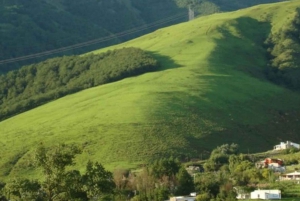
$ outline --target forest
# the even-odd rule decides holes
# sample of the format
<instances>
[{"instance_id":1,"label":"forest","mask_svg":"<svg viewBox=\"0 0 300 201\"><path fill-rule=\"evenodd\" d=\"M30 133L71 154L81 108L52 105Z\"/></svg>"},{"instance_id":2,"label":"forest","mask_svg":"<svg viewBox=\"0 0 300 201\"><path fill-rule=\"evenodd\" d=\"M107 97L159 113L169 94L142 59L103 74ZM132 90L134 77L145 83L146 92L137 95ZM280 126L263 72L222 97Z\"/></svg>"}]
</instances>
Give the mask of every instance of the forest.
<instances>
[{"instance_id":1,"label":"forest","mask_svg":"<svg viewBox=\"0 0 300 201\"><path fill-rule=\"evenodd\" d=\"M254 0L250 1L246 0L194 0L190 1L186 0L128 0L124 1L112 0L108 1L102 0L79 0L75 1L67 0L56 1L38 0L23 1L21 0L2 0L0 4L0 73L2 73L18 68L24 65L38 62L50 57L78 54L125 41L143 35L159 28L164 27L188 20L186 8L188 3L193 2L198 7L195 9L197 16L216 12L230 11L262 3L277 2L281 0ZM25 61L18 61L10 63L1 63L1 61L52 50L76 44L101 38L109 36L109 40L94 42L90 45L75 49L71 48L62 52L33 58ZM129 30L133 30L131 34L118 34ZM144 29L138 31L141 26ZM159 21L164 23L154 23Z\"/></svg>"},{"instance_id":2,"label":"forest","mask_svg":"<svg viewBox=\"0 0 300 201\"><path fill-rule=\"evenodd\" d=\"M111 51L96 55L90 54L83 56L66 56L49 59L45 61L27 66L0 76L0 120L33 108L45 103L69 94L77 92L81 90L119 80L127 77L139 75L143 73L153 71L159 69L159 63L149 54L137 48L125 48L117 50Z\"/></svg>"}]
</instances>

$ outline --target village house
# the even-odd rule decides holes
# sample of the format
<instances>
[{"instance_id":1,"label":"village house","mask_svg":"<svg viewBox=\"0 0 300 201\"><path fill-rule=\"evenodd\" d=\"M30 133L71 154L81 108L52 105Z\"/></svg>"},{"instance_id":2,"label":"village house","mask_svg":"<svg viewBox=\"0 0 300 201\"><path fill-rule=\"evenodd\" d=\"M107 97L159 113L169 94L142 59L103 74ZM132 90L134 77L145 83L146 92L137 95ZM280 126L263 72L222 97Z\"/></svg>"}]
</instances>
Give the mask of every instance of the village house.
<instances>
[{"instance_id":1,"label":"village house","mask_svg":"<svg viewBox=\"0 0 300 201\"><path fill-rule=\"evenodd\" d=\"M300 172L294 171L296 172L281 175L280 178L280 180L300 180Z\"/></svg>"},{"instance_id":2,"label":"village house","mask_svg":"<svg viewBox=\"0 0 300 201\"><path fill-rule=\"evenodd\" d=\"M251 191L250 198L251 199L261 199L266 200L277 199L281 199L281 191L279 190L256 190L252 192Z\"/></svg>"},{"instance_id":3,"label":"village house","mask_svg":"<svg viewBox=\"0 0 300 201\"><path fill-rule=\"evenodd\" d=\"M250 197L250 193L238 193L236 198L239 199L249 199Z\"/></svg>"},{"instance_id":4,"label":"village house","mask_svg":"<svg viewBox=\"0 0 300 201\"><path fill-rule=\"evenodd\" d=\"M287 141L286 143L282 142L278 145L276 145L274 146L274 150L283 150L287 149L294 148L300 149L300 145L296 143L290 142L292 141Z\"/></svg>"}]
</instances>

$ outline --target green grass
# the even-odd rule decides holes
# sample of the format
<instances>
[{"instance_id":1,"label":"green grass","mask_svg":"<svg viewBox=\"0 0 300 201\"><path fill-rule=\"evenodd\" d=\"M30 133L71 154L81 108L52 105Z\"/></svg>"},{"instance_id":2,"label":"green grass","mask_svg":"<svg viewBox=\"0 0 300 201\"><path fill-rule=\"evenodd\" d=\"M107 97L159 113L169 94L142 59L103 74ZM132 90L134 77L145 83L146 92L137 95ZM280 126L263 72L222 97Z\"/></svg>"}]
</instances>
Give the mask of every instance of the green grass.
<instances>
[{"instance_id":1,"label":"green grass","mask_svg":"<svg viewBox=\"0 0 300 201\"><path fill-rule=\"evenodd\" d=\"M133 168L147 160L165 155L175 155L181 157L199 157L204 152L224 143L239 143L243 151L257 152L270 149L281 140L297 139L297 132L300 128L298 121L300 110L300 95L268 82L263 75L263 69L267 62L262 44L269 33L279 28L285 21L288 13L300 5L299 1L264 5L229 13L216 14L199 18L193 21L162 29L123 44L93 52L98 53L111 49L134 46L151 52L162 64L161 70L98 87L92 88L57 100L35 109L6 120L0 123L0 177L7 178L7 176L24 175L31 177L37 177L31 162L32 155L37 144L43 141L48 147L61 142L82 144L84 153L78 157L78 168L82 169L88 159L100 161L111 170L117 168Z\"/></svg>"}]
</instances>

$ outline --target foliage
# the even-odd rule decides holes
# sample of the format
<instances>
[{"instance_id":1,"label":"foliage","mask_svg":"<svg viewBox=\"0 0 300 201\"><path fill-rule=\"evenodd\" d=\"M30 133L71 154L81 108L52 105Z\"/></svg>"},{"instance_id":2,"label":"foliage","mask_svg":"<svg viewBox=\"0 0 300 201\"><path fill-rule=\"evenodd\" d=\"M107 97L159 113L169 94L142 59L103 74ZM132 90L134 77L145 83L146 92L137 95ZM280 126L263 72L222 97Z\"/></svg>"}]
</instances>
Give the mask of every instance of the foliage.
<instances>
[{"instance_id":1,"label":"foliage","mask_svg":"<svg viewBox=\"0 0 300 201\"><path fill-rule=\"evenodd\" d=\"M211 195L207 192L200 194L197 195L196 200L197 201L210 201L211 197Z\"/></svg>"},{"instance_id":2,"label":"foliage","mask_svg":"<svg viewBox=\"0 0 300 201\"><path fill-rule=\"evenodd\" d=\"M43 199L42 191L41 190L41 186L38 181L33 181L26 179L12 179L5 187L5 191L10 192L8 193L15 196L20 200L34 200L38 201Z\"/></svg>"},{"instance_id":3,"label":"foliage","mask_svg":"<svg viewBox=\"0 0 300 201\"><path fill-rule=\"evenodd\" d=\"M156 70L159 66L157 61L148 54L141 50L136 48L125 48L118 50L110 51L97 55L90 54L85 56L73 56L50 59L40 63L24 67L18 70L10 72L5 75L0 75L0 110L1 112L0 119L6 118L18 113L31 109L47 102L81 90L119 80L124 78L141 74L147 72Z\"/></svg>"},{"instance_id":4,"label":"foliage","mask_svg":"<svg viewBox=\"0 0 300 201\"><path fill-rule=\"evenodd\" d=\"M157 179L161 178L164 176L171 177L175 175L179 172L180 166L181 166L178 160L175 160L171 158L167 159L165 158L161 158L163 159L155 160L150 167L151 171L151 174Z\"/></svg>"},{"instance_id":5,"label":"foliage","mask_svg":"<svg viewBox=\"0 0 300 201\"><path fill-rule=\"evenodd\" d=\"M0 27L1 31L0 48L0 60L9 59L26 55L39 53L93 40L89 45L78 49L67 48L65 52L58 54L54 54L50 57L64 55L76 54L85 52L117 43L121 41L128 40L149 32L154 29L150 26L145 25L165 18L179 14L181 10L177 8L172 0L166 0L162 2L150 0L139 1L133 0L127 1L109 0L111 1L97 0L91 0L87 1L81 0L74 1L70 0L50 1L30 0L32 1L13 0L15 1L0 1ZM46 58L50 58L47 54L40 58L35 58L25 62L17 62L0 66L0 73L9 71L20 67L25 64L34 63ZM178 22L182 22L183 18L177 18L161 24L156 24L155 28L171 25ZM128 34L117 34L143 25L144 29L134 33ZM168 12L158 12L154 7L165 8ZM106 38L106 40L94 41L100 38ZM112 39L107 41L107 37Z\"/></svg>"},{"instance_id":6,"label":"foliage","mask_svg":"<svg viewBox=\"0 0 300 201\"><path fill-rule=\"evenodd\" d=\"M62 144L52 148L47 148L41 143L36 151L35 158L35 164L43 170L43 175L44 177L42 182L36 180L20 179L12 179L5 187L5 191L9 194L20 200L30 200L41 201L46 200L50 201L59 200L63 201L74 200L82 201L92 199L98 199L108 197L114 193L115 184L114 183L111 172L105 170L103 166L98 162L94 163L90 161L87 164L86 170L84 175L81 175L79 171L70 169L71 166L75 165L74 160L76 156L82 152L78 147L79 146Z\"/></svg>"},{"instance_id":7,"label":"foliage","mask_svg":"<svg viewBox=\"0 0 300 201\"><path fill-rule=\"evenodd\" d=\"M218 177L214 174L209 173L205 172L207 173L197 174L197 175L195 179L195 188L196 192L201 193L206 193L206 192L212 195L212 196L216 196L219 192L219 190L221 182Z\"/></svg>"},{"instance_id":8,"label":"foliage","mask_svg":"<svg viewBox=\"0 0 300 201\"><path fill-rule=\"evenodd\" d=\"M74 165L75 156L81 153L81 151L78 147L73 145L69 146L62 144L55 147L51 150L47 150L44 145L41 144L38 148L36 152L35 157L36 165L42 168L44 176L44 180L42 184L42 188L46 195L45 196L48 200L65 199L72 197L68 191L73 189L70 189L77 177L81 177L80 176L79 172L75 172L71 170L69 171L66 170L67 167Z\"/></svg>"},{"instance_id":9,"label":"foliage","mask_svg":"<svg viewBox=\"0 0 300 201\"><path fill-rule=\"evenodd\" d=\"M208 171L212 171L219 170L220 167L225 164L228 163L229 157L230 155L239 153L238 152L238 145L233 143L234 144L225 144L218 147L214 149L211 153L210 157L204 165L205 170Z\"/></svg>"},{"instance_id":10,"label":"foliage","mask_svg":"<svg viewBox=\"0 0 300 201\"><path fill-rule=\"evenodd\" d=\"M115 187L115 184L113 180L113 176L111 172L105 170L103 166L99 163L98 162L94 163L90 161L87 164L86 168L86 172L82 177L84 185L83 188L85 192L86 192L89 199L93 199L102 197L108 194L112 194Z\"/></svg>"},{"instance_id":11,"label":"foliage","mask_svg":"<svg viewBox=\"0 0 300 201\"><path fill-rule=\"evenodd\" d=\"M299 33L300 29L300 8L297 8L292 17L283 27L276 32L271 34L265 43L269 46L270 61L269 66L266 71L268 78L275 83L280 84L292 89L299 90L300 88L300 83L299 79L300 75L300 37Z\"/></svg>"},{"instance_id":12,"label":"foliage","mask_svg":"<svg viewBox=\"0 0 300 201\"><path fill-rule=\"evenodd\" d=\"M183 167L179 169L179 171L176 176L178 181L178 184L176 192L177 195L187 195L192 192L194 191L194 187L193 178L188 174L187 170Z\"/></svg>"}]
</instances>

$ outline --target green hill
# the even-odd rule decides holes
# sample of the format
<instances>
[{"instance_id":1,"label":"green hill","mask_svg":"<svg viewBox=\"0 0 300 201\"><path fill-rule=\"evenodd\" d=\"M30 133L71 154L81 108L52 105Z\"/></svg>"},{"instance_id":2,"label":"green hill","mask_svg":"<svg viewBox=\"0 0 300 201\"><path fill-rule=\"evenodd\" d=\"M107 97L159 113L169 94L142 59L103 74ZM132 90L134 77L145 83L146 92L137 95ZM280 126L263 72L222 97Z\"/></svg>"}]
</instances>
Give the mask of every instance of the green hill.
<instances>
[{"instance_id":1,"label":"green hill","mask_svg":"<svg viewBox=\"0 0 300 201\"><path fill-rule=\"evenodd\" d=\"M104 0L32 0L28 1L18 0L2 0L0 4L0 73L6 72L26 64L35 63L49 57L53 57L61 55L79 54L104 47L134 38L150 32L159 28L182 22L187 20L186 10L178 8L174 0L112 0L108 1ZM227 0L211 0L209 1L204 1L203 5L196 9L196 14L207 14L215 12L219 10L223 11L234 10L261 3L274 2L283 1L281 0L241 0L237 1ZM34 53L36 57L22 61L18 57L27 56ZM11 63L1 62L9 59L16 61ZM39 53L48 51L52 54L41 54ZM78 48L64 48L74 45ZM65 51L56 51L62 47ZM78 46L79 42L82 46ZM38 58L36 54L40 54Z\"/></svg>"},{"instance_id":2,"label":"green hill","mask_svg":"<svg viewBox=\"0 0 300 201\"><path fill-rule=\"evenodd\" d=\"M199 18L193 21L162 29L123 44L93 52L98 53L113 49L125 47L138 47L151 53L160 63L162 67L159 71L148 73L90 89L62 98L4 121L0 122L0 148L1 154L0 163L1 177L25 174L32 177L35 173L30 159L37 144L43 141L48 147L61 142L82 144L84 152L78 159L79 164L85 164L88 159L97 160L105 164L107 168L131 167L157 157L174 155L183 159L200 156L204 152L224 143L238 143L243 151L256 152L270 149L281 140L299 141L300 94L269 82L265 76L265 68L269 61L264 43L270 33L278 31L288 20L300 5L299 0L283 3L262 5L229 13L216 14Z\"/></svg>"}]
</instances>

